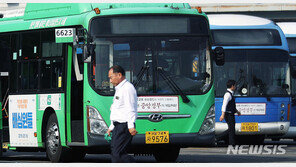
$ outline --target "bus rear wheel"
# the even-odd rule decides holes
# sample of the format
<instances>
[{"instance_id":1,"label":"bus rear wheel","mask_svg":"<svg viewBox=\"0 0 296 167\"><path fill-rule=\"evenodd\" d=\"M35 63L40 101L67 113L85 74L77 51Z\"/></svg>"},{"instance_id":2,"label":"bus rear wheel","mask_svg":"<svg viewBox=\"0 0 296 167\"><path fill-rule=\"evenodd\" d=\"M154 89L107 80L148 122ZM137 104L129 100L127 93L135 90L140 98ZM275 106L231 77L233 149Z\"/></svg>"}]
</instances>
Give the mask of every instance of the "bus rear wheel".
<instances>
[{"instance_id":1,"label":"bus rear wheel","mask_svg":"<svg viewBox=\"0 0 296 167\"><path fill-rule=\"evenodd\" d=\"M156 150L155 150L153 154L157 162L175 162L177 159L179 155L180 149L179 147L163 147L165 148L160 148Z\"/></svg>"},{"instance_id":2,"label":"bus rear wheel","mask_svg":"<svg viewBox=\"0 0 296 167\"><path fill-rule=\"evenodd\" d=\"M69 150L68 149L61 146L60 134L59 129L57 118L55 114L51 114L48 120L48 121L45 134L46 136L45 142L46 148L46 153L51 162L64 162L70 160L67 155L68 155Z\"/></svg>"}]
</instances>

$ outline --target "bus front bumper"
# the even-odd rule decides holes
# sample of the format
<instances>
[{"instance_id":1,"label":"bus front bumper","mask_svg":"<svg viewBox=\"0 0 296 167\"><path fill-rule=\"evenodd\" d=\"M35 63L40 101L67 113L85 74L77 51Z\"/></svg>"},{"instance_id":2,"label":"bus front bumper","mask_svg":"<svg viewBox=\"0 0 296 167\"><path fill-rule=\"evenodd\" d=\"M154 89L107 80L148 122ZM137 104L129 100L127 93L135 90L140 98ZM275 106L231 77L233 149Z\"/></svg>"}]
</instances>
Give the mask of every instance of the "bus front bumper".
<instances>
[{"instance_id":1,"label":"bus front bumper","mask_svg":"<svg viewBox=\"0 0 296 167\"><path fill-rule=\"evenodd\" d=\"M169 143L167 144L146 144L145 141L145 134L138 134L134 136L132 142L132 146L140 146L159 145L174 145L183 148L187 147L202 146L213 146L215 141L215 133L214 132L205 135L201 135L197 133L193 133L175 134L170 134ZM105 140L103 136L91 134L88 133L88 147L107 146L111 145Z\"/></svg>"},{"instance_id":2,"label":"bus front bumper","mask_svg":"<svg viewBox=\"0 0 296 167\"><path fill-rule=\"evenodd\" d=\"M258 123L258 131L256 132L242 132L241 129L241 123L236 123L235 126L235 131L236 135L282 135L287 133L290 125L290 122L270 122L268 123ZM215 127L215 134L218 135L227 130L228 128L227 123L222 123L216 122Z\"/></svg>"},{"instance_id":3,"label":"bus front bumper","mask_svg":"<svg viewBox=\"0 0 296 167\"><path fill-rule=\"evenodd\" d=\"M290 126L287 133L283 135L275 136L271 136L271 138L279 138L292 139L296 139L296 126Z\"/></svg>"}]
</instances>

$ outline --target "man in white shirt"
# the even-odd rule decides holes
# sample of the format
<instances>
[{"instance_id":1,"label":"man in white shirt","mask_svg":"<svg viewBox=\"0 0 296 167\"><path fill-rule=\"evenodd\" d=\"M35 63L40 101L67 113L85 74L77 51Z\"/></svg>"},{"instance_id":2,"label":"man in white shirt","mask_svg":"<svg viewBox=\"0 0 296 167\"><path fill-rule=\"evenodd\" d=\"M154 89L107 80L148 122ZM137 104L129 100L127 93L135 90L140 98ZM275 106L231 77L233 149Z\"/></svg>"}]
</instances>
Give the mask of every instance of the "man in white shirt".
<instances>
[{"instance_id":1,"label":"man in white shirt","mask_svg":"<svg viewBox=\"0 0 296 167\"><path fill-rule=\"evenodd\" d=\"M235 145L235 118L234 114L237 113L239 117L241 114L236 108L235 101L235 97L234 99L233 94L236 88L236 82L233 80L228 80L227 84L227 90L223 98L223 102L221 112L222 110L222 114L219 120L223 122L224 118L228 125L228 130L222 133L221 137L222 136L228 133L229 139L229 144L231 145Z\"/></svg>"},{"instance_id":2,"label":"man in white shirt","mask_svg":"<svg viewBox=\"0 0 296 167\"><path fill-rule=\"evenodd\" d=\"M111 112L110 116L111 124L107 132L110 137L112 131L111 150L112 162L118 163L119 162L132 162L133 158L127 154L127 148L130 144L134 135L138 134L135 128L135 123L137 116L137 95L136 90L130 82L125 79L125 72L123 68L117 65L110 68L108 76L111 82L115 87L115 94L113 99L113 103L110 108Z\"/></svg>"}]
</instances>

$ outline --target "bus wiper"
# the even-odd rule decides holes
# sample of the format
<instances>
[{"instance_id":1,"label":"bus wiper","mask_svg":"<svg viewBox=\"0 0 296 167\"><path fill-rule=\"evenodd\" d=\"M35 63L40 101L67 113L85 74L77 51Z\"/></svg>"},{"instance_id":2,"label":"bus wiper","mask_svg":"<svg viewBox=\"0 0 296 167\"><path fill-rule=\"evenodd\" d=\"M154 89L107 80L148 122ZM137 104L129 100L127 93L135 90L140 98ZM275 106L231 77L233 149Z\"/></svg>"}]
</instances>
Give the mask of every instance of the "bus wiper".
<instances>
[{"instance_id":1,"label":"bus wiper","mask_svg":"<svg viewBox=\"0 0 296 167\"><path fill-rule=\"evenodd\" d=\"M178 85L169 77L165 74L165 72L162 67L157 67L157 71L159 71L159 73L161 76L165 81L172 89L174 92L180 95L184 103L189 103L190 101L186 95L187 94L184 94Z\"/></svg>"},{"instance_id":2,"label":"bus wiper","mask_svg":"<svg viewBox=\"0 0 296 167\"><path fill-rule=\"evenodd\" d=\"M137 87L141 81L143 77L145 72L149 70L148 60L144 65L144 67L143 65L140 71L137 75L137 80L133 82L134 87L137 88Z\"/></svg>"}]
</instances>

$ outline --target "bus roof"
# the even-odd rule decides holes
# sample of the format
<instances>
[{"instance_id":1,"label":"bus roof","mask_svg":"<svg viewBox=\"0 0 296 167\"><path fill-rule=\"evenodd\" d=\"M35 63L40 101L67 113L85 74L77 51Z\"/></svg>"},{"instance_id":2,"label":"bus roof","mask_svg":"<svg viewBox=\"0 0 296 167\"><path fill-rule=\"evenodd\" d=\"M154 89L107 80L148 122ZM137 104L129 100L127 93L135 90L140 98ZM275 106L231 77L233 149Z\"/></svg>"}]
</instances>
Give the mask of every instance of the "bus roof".
<instances>
[{"instance_id":1,"label":"bus roof","mask_svg":"<svg viewBox=\"0 0 296 167\"><path fill-rule=\"evenodd\" d=\"M206 16L208 16L211 28L220 27L225 27L223 28L232 27L237 27L235 26L241 27L246 26L244 27L249 27L266 26L271 24L274 25L274 23L270 20L264 18L246 15L234 14L209 14Z\"/></svg>"},{"instance_id":2,"label":"bus roof","mask_svg":"<svg viewBox=\"0 0 296 167\"><path fill-rule=\"evenodd\" d=\"M276 24L281 28L284 33L286 37L296 37L296 22L280 22Z\"/></svg>"},{"instance_id":3,"label":"bus roof","mask_svg":"<svg viewBox=\"0 0 296 167\"><path fill-rule=\"evenodd\" d=\"M178 3L122 3L124 4L116 3L50 3L47 4L43 3L28 3L23 16L14 17L8 18L4 18L0 19L0 32L11 32L24 30L39 29L57 27L65 26L84 25L85 28L88 28L89 21L92 17L99 16L109 15L128 14L144 14L148 13L155 14L155 13L162 14L190 14L201 15L205 16L205 13L200 13L195 9L191 9L190 4ZM94 11L95 7L100 9L100 14L96 14Z\"/></svg>"},{"instance_id":4,"label":"bus roof","mask_svg":"<svg viewBox=\"0 0 296 167\"><path fill-rule=\"evenodd\" d=\"M1 21L9 20L13 20L22 18L25 20L29 20L43 18L57 17L75 15L82 14L91 11L95 8L99 8L101 10L115 9L134 8L139 8L143 7L148 8L164 8L187 9L191 9L190 5L187 3L47 3L49 4L41 3L28 3L26 6L25 10L24 15L20 17L4 18L0 20Z\"/></svg>"},{"instance_id":5,"label":"bus roof","mask_svg":"<svg viewBox=\"0 0 296 167\"><path fill-rule=\"evenodd\" d=\"M175 3L176 4L156 3L113 3L115 4L107 3L51 3L44 5L44 3L29 3L26 7L24 18L26 20L32 19L43 18L62 16L76 15L91 11L95 8L99 8L100 10L115 9L124 8L128 8L151 7L149 8L156 7L162 7L162 8L166 7L181 8L190 9L190 8L189 4Z\"/></svg>"},{"instance_id":6,"label":"bus roof","mask_svg":"<svg viewBox=\"0 0 296 167\"><path fill-rule=\"evenodd\" d=\"M278 31L280 36L281 44L281 46L268 45L264 46L250 45L246 46L242 45L238 46L224 46L225 49L280 49L288 51L288 46L286 38L281 28L272 21L264 18L252 16L236 14L209 14L208 17L210 25L210 29L213 30L237 29L243 29L247 30L254 29L273 29Z\"/></svg>"}]
</instances>

